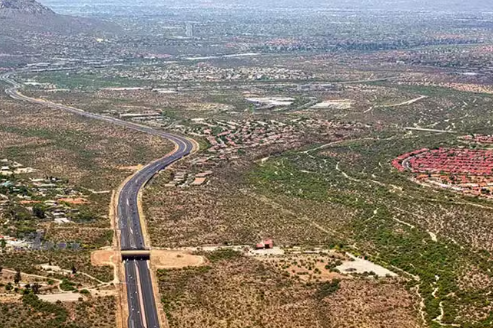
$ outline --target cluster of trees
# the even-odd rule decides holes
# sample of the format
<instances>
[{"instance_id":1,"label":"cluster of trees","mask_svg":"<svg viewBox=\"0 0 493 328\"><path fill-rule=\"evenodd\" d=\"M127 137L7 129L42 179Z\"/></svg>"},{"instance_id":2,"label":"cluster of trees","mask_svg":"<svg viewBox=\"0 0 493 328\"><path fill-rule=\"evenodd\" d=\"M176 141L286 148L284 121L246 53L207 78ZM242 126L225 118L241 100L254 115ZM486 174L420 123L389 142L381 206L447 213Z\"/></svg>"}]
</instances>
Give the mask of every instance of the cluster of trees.
<instances>
[{"instance_id":1,"label":"cluster of trees","mask_svg":"<svg viewBox=\"0 0 493 328\"><path fill-rule=\"evenodd\" d=\"M17 269L13 279L13 282L10 282L5 285L2 284L1 286L4 286L6 291L10 291L14 290L16 293L20 291L24 294L33 293L33 294L37 294L40 292L41 286L40 284L36 282L32 284L28 284L30 283L24 285L24 289L20 289L20 283L22 279L21 270ZM2 273L3 269L4 268L0 266L0 274Z\"/></svg>"},{"instance_id":2,"label":"cluster of trees","mask_svg":"<svg viewBox=\"0 0 493 328\"><path fill-rule=\"evenodd\" d=\"M68 317L68 311L59 303L54 304L42 301L37 296L32 293L28 293L23 296L22 299L23 304L29 306L34 310L45 314L53 318L48 322L46 327L59 327L67 321Z\"/></svg>"},{"instance_id":3,"label":"cluster of trees","mask_svg":"<svg viewBox=\"0 0 493 328\"><path fill-rule=\"evenodd\" d=\"M340 280L338 279L334 279L334 280L327 282L320 283L317 290L315 294L315 297L320 300L324 299L325 298L338 291L340 287Z\"/></svg>"}]
</instances>

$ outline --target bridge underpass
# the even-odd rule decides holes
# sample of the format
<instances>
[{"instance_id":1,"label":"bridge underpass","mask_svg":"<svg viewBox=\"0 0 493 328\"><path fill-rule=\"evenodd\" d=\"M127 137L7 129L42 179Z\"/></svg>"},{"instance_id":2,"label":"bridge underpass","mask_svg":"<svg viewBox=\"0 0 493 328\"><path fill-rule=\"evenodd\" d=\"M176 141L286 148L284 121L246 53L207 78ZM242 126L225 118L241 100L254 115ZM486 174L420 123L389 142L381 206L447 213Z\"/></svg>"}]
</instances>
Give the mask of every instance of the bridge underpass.
<instances>
[{"instance_id":1,"label":"bridge underpass","mask_svg":"<svg viewBox=\"0 0 493 328\"><path fill-rule=\"evenodd\" d=\"M121 253L122 257L122 261L131 260L142 260L146 261L150 260L150 251L146 250L134 250L132 251L122 251Z\"/></svg>"}]
</instances>

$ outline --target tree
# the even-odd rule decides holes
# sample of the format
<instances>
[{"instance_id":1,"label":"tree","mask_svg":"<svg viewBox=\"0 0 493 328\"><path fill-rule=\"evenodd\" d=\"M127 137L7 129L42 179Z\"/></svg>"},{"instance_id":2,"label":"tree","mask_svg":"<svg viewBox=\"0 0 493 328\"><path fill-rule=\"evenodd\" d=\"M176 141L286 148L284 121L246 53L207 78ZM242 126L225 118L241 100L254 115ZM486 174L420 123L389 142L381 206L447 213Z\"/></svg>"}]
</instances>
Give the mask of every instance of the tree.
<instances>
[{"instance_id":1,"label":"tree","mask_svg":"<svg viewBox=\"0 0 493 328\"><path fill-rule=\"evenodd\" d=\"M26 208L18 206L11 206L8 210L8 212L13 220L18 221L26 221L32 218L32 217L30 213Z\"/></svg>"},{"instance_id":2,"label":"tree","mask_svg":"<svg viewBox=\"0 0 493 328\"><path fill-rule=\"evenodd\" d=\"M17 268L16 273L14 277L14 282L17 286L21 280L21 273L19 269L18 270Z\"/></svg>"},{"instance_id":3,"label":"tree","mask_svg":"<svg viewBox=\"0 0 493 328\"><path fill-rule=\"evenodd\" d=\"M32 285L32 290L34 294L38 294L41 286L40 286L37 282Z\"/></svg>"},{"instance_id":4,"label":"tree","mask_svg":"<svg viewBox=\"0 0 493 328\"><path fill-rule=\"evenodd\" d=\"M75 217L75 221L80 222L90 222L96 220L97 218L95 215L86 209L82 209L79 214Z\"/></svg>"},{"instance_id":5,"label":"tree","mask_svg":"<svg viewBox=\"0 0 493 328\"><path fill-rule=\"evenodd\" d=\"M33 208L33 215L40 219L45 219L46 217L45 210L43 206L39 204L35 204Z\"/></svg>"},{"instance_id":6,"label":"tree","mask_svg":"<svg viewBox=\"0 0 493 328\"><path fill-rule=\"evenodd\" d=\"M6 248L6 243L5 239L1 239L0 242L0 246L2 249L2 250Z\"/></svg>"}]
</instances>

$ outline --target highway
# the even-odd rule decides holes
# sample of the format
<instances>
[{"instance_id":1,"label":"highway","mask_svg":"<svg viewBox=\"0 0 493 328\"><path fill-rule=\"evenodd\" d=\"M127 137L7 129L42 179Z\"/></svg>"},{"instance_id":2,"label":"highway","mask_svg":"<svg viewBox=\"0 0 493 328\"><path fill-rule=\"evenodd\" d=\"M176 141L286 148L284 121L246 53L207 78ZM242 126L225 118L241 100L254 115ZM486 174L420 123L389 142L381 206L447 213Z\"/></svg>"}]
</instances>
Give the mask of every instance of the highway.
<instances>
[{"instance_id":1,"label":"highway","mask_svg":"<svg viewBox=\"0 0 493 328\"><path fill-rule=\"evenodd\" d=\"M121 233L120 246L122 250L146 250L151 245L146 245L143 235L138 207L138 195L140 191L154 175L176 161L190 154L193 149L193 144L189 139L176 135L153 129L149 127L111 117L88 112L72 107L50 102L45 100L27 97L19 92L21 85L11 78L12 72L0 76L0 80L12 85L4 91L12 98L41 105L55 109L69 112L89 118L107 122L137 131L164 138L172 142L175 146L174 152L161 159L155 161L145 167L130 178L120 191L117 208L117 216ZM129 313L128 328L160 328L153 290L148 258L136 258L126 259L124 263L125 270Z\"/></svg>"}]
</instances>

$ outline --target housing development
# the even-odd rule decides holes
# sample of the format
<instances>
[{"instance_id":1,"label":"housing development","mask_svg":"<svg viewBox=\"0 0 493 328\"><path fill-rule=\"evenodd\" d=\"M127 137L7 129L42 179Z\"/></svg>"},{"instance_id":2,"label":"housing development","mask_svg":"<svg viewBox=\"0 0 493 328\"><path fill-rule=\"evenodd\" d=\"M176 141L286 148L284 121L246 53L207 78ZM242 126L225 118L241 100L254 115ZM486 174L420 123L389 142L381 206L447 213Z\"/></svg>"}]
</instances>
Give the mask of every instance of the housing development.
<instances>
[{"instance_id":1,"label":"housing development","mask_svg":"<svg viewBox=\"0 0 493 328\"><path fill-rule=\"evenodd\" d=\"M424 0L355 1L231 0L185 1L0 0L0 247L0 328L44 327L49 328L246 328L253 327L394 328L493 327L493 75L493 4L486 1Z\"/></svg>"}]
</instances>

